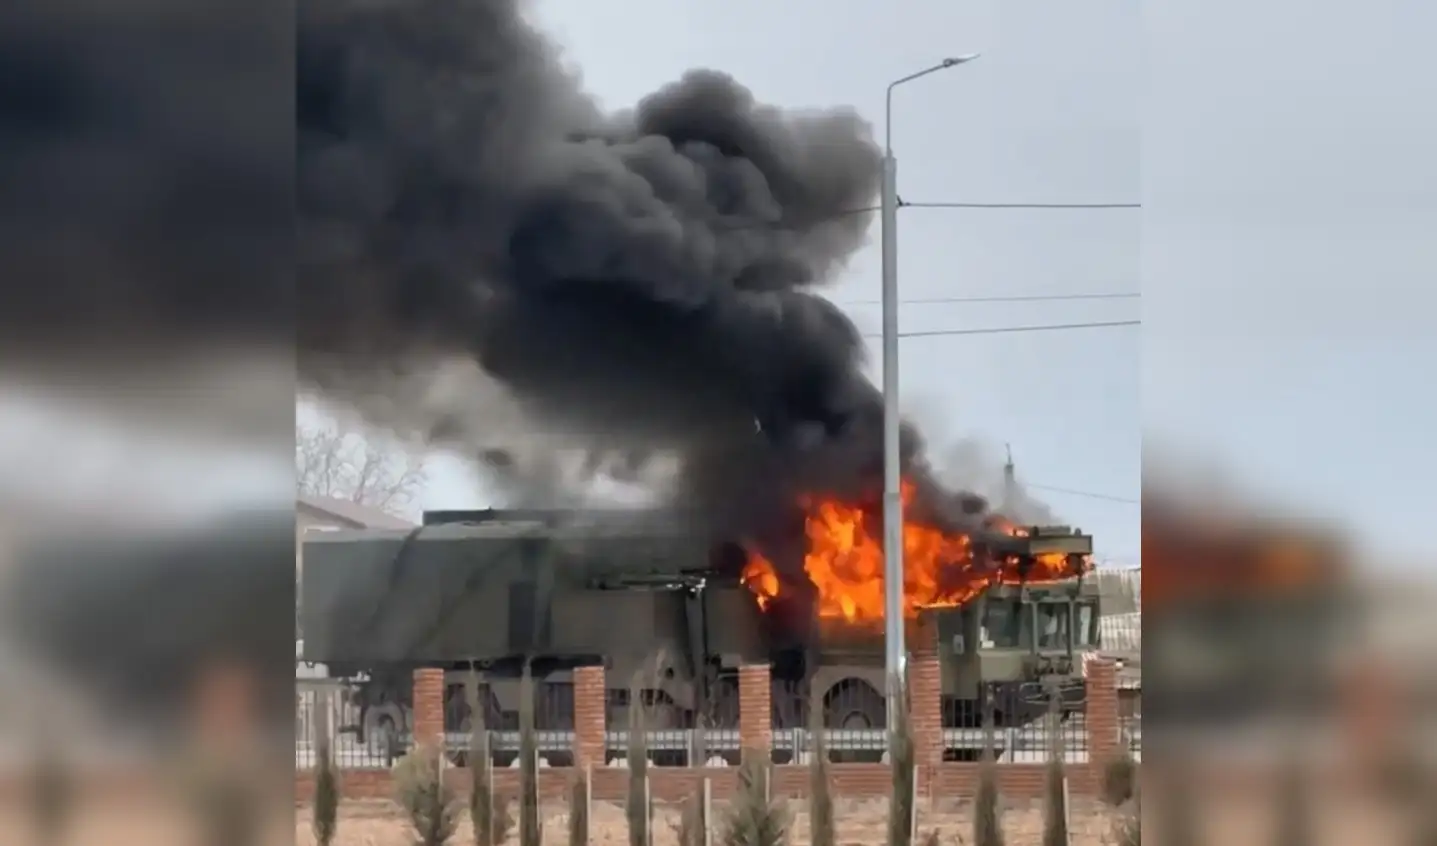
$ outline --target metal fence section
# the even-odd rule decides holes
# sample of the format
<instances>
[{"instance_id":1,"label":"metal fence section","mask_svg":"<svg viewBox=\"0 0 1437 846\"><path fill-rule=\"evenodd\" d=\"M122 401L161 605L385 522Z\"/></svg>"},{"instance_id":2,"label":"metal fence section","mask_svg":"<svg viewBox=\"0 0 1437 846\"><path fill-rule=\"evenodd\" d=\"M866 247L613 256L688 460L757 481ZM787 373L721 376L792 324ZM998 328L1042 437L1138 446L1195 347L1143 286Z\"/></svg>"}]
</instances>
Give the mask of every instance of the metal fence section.
<instances>
[{"instance_id":1,"label":"metal fence section","mask_svg":"<svg viewBox=\"0 0 1437 846\"><path fill-rule=\"evenodd\" d=\"M1119 742L1126 745L1127 749L1135 760L1141 761L1142 741L1141 724L1141 712L1140 708L1131 713L1120 713L1119 720Z\"/></svg>"},{"instance_id":2,"label":"metal fence section","mask_svg":"<svg viewBox=\"0 0 1437 846\"><path fill-rule=\"evenodd\" d=\"M476 696L484 711L483 722L488 730L501 732L517 732L520 725L520 703L523 697L523 683L521 679L505 678L492 681L480 681ZM533 682L533 714L535 727L539 732L572 731L574 708L573 684L566 682L541 681ZM470 712L469 681L447 683L444 696L444 721L446 733L468 733L473 723Z\"/></svg>"},{"instance_id":3,"label":"metal fence section","mask_svg":"<svg viewBox=\"0 0 1437 846\"><path fill-rule=\"evenodd\" d=\"M296 769L307 769L316 765L320 735L328 735L335 765L341 769L388 767L409 749L407 727L395 724L389 715L365 714L354 702L352 685L340 679L303 679L296 682ZM367 715L368 733L362 732Z\"/></svg>"},{"instance_id":4,"label":"metal fence section","mask_svg":"<svg viewBox=\"0 0 1437 846\"><path fill-rule=\"evenodd\" d=\"M645 728L647 760L658 766L737 765L743 749L736 720L715 724L715 720L674 707L660 695L635 704L627 691L609 691L607 705L606 759L617 765L627 761L632 715L639 714L639 725ZM886 707L881 694L864 683L840 683L819 702L829 756L835 762L884 761L887 750ZM771 686L771 749L775 763L806 762L811 746L809 714L814 706L804 683L776 679Z\"/></svg>"},{"instance_id":5,"label":"metal fence section","mask_svg":"<svg viewBox=\"0 0 1437 846\"><path fill-rule=\"evenodd\" d=\"M572 763L574 698L572 683L538 681L533 684L535 741L541 766L566 766ZM505 679L494 683L480 683L477 696L485 711L483 719L492 766L517 768L521 744L521 717L522 681ZM466 766L476 746L475 731L465 684L451 684L445 690L445 749L450 761L457 766Z\"/></svg>"},{"instance_id":6,"label":"metal fence section","mask_svg":"<svg viewBox=\"0 0 1437 846\"><path fill-rule=\"evenodd\" d=\"M805 732L816 723L827 730L828 747L834 760L877 760L886 749L887 705L883 691L868 681L851 678L838 683L815 698L804 683L793 681L776 681L772 692L775 734L796 729ZM787 744L785 748L804 749L803 743Z\"/></svg>"},{"instance_id":7,"label":"metal fence section","mask_svg":"<svg viewBox=\"0 0 1437 846\"><path fill-rule=\"evenodd\" d=\"M684 729L652 729L644 732L645 756L650 764L662 767L671 766L680 767L710 765L723 766L737 762L740 750L739 733L733 729L716 729L688 728ZM611 766L628 766L631 729L611 729L606 732L606 759Z\"/></svg>"},{"instance_id":8,"label":"metal fence section","mask_svg":"<svg viewBox=\"0 0 1437 846\"><path fill-rule=\"evenodd\" d=\"M566 730L535 730L536 745L540 766L569 766L573 759L574 732ZM520 731L514 730L487 730L487 739L491 757L491 765L497 768L514 768L518 766L521 741ZM472 729L464 731L445 732L445 747L449 759L455 766L468 766L475 743L475 737Z\"/></svg>"},{"instance_id":9,"label":"metal fence section","mask_svg":"<svg viewBox=\"0 0 1437 846\"><path fill-rule=\"evenodd\" d=\"M1046 761L1054 748L1061 750L1066 761L1078 763L1088 760L1088 741L1085 710L1086 696L1082 686L1073 684L1054 686L1031 683L1018 685L996 685L984 691L980 700L945 698L943 708L944 759L950 761L975 761L981 758L988 735L984 728L986 716L992 732L990 750L997 761L1029 763Z\"/></svg>"},{"instance_id":10,"label":"metal fence section","mask_svg":"<svg viewBox=\"0 0 1437 846\"><path fill-rule=\"evenodd\" d=\"M686 729L647 732L647 758L652 765L662 767L708 766L713 767L737 766L741 758L742 749L739 733L731 729ZM884 729L822 729L830 762L883 762L887 760L887 735ZM813 731L801 728L775 729L772 734L771 752L774 762L780 764L806 764L810 762L814 744ZM627 766L628 730L611 730L606 735L607 763L611 766ZM945 739L949 746L966 744L977 748L982 734L974 729L964 733L945 730ZM1029 743L1032 749L1016 757L1018 761L1045 761L1043 746ZM1003 761L1002 753L1016 742L1001 732L996 745ZM1079 761L1087 758L1069 751L1068 760Z\"/></svg>"},{"instance_id":11,"label":"metal fence section","mask_svg":"<svg viewBox=\"0 0 1437 846\"><path fill-rule=\"evenodd\" d=\"M1072 683L1064 685L1021 684L992 686L976 701L944 696L942 708L943 759L949 761L978 761L989 738L995 761L1013 763L1042 763L1056 747L1071 764L1089 760L1085 685ZM771 747L774 763L807 763L813 750L811 713L822 727L831 762L879 762L887 760L886 706L880 694L869 685L849 680L834 687L813 703L804 684L775 680L772 685ZM328 733L336 765L341 769L388 768L412 746L412 712L395 704L361 710L355 684L341 679L298 679L296 683L296 769L313 768L320 733ZM738 727L720 726L675 706L659 693L631 703L628 691L611 691L607 699L606 763L624 767L629 754L630 714L637 714L645 735L646 758L656 767L731 766L739 762L743 748ZM541 766L568 766L574 761L574 691L570 682L535 683L536 742ZM520 742L517 690L490 690L481 685L481 701L486 703L485 724L492 765L501 769L518 766ZM446 692L444 743L450 762L465 767L474 745L473 722L469 717L463 685ZM1119 710L1119 739L1141 759L1140 699L1124 697ZM984 730L984 706L992 724L991 736ZM454 707L456 695L466 703L463 710Z\"/></svg>"},{"instance_id":12,"label":"metal fence section","mask_svg":"<svg viewBox=\"0 0 1437 846\"><path fill-rule=\"evenodd\" d=\"M609 689L606 698L606 729L605 737L606 759L613 765L628 766L630 751L631 731L642 731L645 756L649 763L658 766L687 766L707 760L710 735L722 746L726 740L726 733L712 729L698 730L701 718L688 710L680 708L662 692L640 690L635 700L635 692L627 689ZM729 732L737 739L737 730Z\"/></svg>"},{"instance_id":13,"label":"metal fence section","mask_svg":"<svg viewBox=\"0 0 1437 846\"><path fill-rule=\"evenodd\" d=\"M808 695L801 684L784 685L785 695L802 704L793 706L794 717L788 726L800 730L788 745L795 755L807 747L807 731L815 722L825 730L825 743L831 760L835 762L879 762L885 760L888 746L886 730L888 711L885 695L881 687L861 679L851 678L840 682L823 693L820 700ZM779 745L776 732L775 747ZM816 715L811 709L820 709Z\"/></svg>"}]
</instances>

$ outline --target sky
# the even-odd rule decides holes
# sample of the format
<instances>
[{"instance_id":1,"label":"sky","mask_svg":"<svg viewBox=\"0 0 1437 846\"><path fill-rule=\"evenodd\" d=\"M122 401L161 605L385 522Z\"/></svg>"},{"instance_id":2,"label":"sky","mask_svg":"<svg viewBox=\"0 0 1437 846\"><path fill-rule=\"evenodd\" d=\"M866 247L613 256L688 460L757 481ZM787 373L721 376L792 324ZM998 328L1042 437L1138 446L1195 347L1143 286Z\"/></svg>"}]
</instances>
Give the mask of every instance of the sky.
<instances>
[{"instance_id":1,"label":"sky","mask_svg":"<svg viewBox=\"0 0 1437 846\"><path fill-rule=\"evenodd\" d=\"M1437 416L1426 382L1437 360L1429 292L1437 263L1436 74L1427 66L1437 7L1411 0L1140 3L1136 0L845 2L839 15L829 0L629 0L621 17L591 0L535 0L535 13L606 106L624 107L693 66L728 70L766 101L785 106L853 105L881 128L886 83L951 55L980 52L982 59L905 85L895 94L893 131L901 194L907 201L1143 203L1142 210L903 210L899 220L899 275L904 299L1142 292L1141 299L1007 303L909 303L901 311L904 332L1142 319L1141 327L908 339L901 343L901 401L907 410L921 410L938 453L944 438L971 436L1013 448L1020 476L1033 484L1136 500L1144 454L1197 456L1253 496L1326 518L1374 543L1386 564L1430 560L1429 546L1411 529L1430 517L1437 455L1427 434ZM1094 534L1100 554L1118 564L1138 561L1140 508L1132 503L1043 491L1060 516ZM866 332L879 329L879 255L875 240L828 289ZM480 506L487 494L459 464L436 462L424 507Z\"/></svg>"},{"instance_id":2,"label":"sky","mask_svg":"<svg viewBox=\"0 0 1437 846\"><path fill-rule=\"evenodd\" d=\"M1430 541L1413 529L1432 519L1437 456L1432 437L1437 411L1431 388L1437 345L1430 328L1437 263L1437 111L1437 74L1432 67L1430 34L1437 30L1437 7L1414 0L1149 3L1143 18L1146 49L1143 100L1143 287L1142 411L1149 434L1221 457L1251 486L1297 508L1320 514L1367 539L1382 566L1409 567L1432 562Z\"/></svg>"},{"instance_id":3,"label":"sky","mask_svg":"<svg viewBox=\"0 0 1437 846\"><path fill-rule=\"evenodd\" d=\"M949 56L981 51L982 59L898 88L894 100L894 148L899 161L899 193L906 201L1131 203L1139 200L1139 21L1137 0L1039 4L914 2L895 14L889 3L851 2L839 16L822 0L691 2L629 0L621 17L604 5L580 0L539 0L535 19L558 40L594 95L610 108L625 107L694 66L727 70L765 102L786 107L854 106L881 131L886 84ZM954 438L977 438L999 450L1010 444L1020 477L1034 484L1099 494L1128 502L1041 491L1063 520L1094 534L1100 558L1129 565L1138 563L1140 470L1139 327L983 336L920 337L902 340L900 397L905 410L920 412L936 456ZM910 210L899 213L901 298L1137 294L1140 289L1140 212L1136 210ZM909 303L901 311L902 332L1131 320L1139 317L1141 299L1012 303ZM863 332L879 331L880 258L876 220L871 243L824 292L848 311ZM421 508L479 507L491 503L488 491L463 464L444 459L433 461ZM872 339L870 371L876 381L881 363L877 339Z\"/></svg>"}]
</instances>

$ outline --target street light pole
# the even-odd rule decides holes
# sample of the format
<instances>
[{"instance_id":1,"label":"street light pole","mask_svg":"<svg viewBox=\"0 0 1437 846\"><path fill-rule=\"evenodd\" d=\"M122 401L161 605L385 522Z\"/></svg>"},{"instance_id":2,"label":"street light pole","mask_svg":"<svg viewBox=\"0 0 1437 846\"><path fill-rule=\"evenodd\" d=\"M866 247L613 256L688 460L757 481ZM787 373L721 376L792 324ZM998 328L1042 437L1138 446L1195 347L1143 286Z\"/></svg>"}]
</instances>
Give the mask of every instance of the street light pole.
<instances>
[{"instance_id":1,"label":"street light pole","mask_svg":"<svg viewBox=\"0 0 1437 846\"><path fill-rule=\"evenodd\" d=\"M902 690L896 683L905 671L903 548L903 507L901 489L900 417L898 399L899 363L896 215L898 204L896 177L897 164L892 149L892 97L895 87L919 78L978 58L978 53L950 59L890 83L887 88L885 107L885 145L882 166L881 223L882 264L882 387L884 402L884 462L883 531L885 594L885 665L888 681L888 721L891 729L902 704L897 700Z\"/></svg>"}]
</instances>

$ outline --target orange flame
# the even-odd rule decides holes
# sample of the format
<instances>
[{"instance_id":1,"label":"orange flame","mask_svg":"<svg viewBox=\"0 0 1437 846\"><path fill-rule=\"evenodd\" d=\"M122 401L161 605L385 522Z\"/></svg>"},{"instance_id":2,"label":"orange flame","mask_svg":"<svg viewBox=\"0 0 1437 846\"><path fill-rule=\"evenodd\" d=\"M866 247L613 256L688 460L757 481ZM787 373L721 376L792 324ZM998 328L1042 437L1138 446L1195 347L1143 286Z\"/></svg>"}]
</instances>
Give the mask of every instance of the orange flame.
<instances>
[{"instance_id":1,"label":"orange flame","mask_svg":"<svg viewBox=\"0 0 1437 846\"><path fill-rule=\"evenodd\" d=\"M884 619L883 547L880 522L859 506L831 500L809 503L805 526L807 545L803 567L817 594L817 613L821 618L842 620L857 625L879 624ZM903 603L905 618L915 618L922 607L959 606L995 583L1017 583L1020 579L1015 558L995 567L974 563L967 535L946 533L929 526L906 521L903 530L904 592ZM741 577L764 609L780 594L781 584L773 564L761 554L751 551ZM1061 554L1039 556L1026 578L1032 582L1067 578L1077 574ZM906 512L911 505L915 490L906 480L901 490ZM1007 524L1002 529L1015 535L1024 531Z\"/></svg>"}]
</instances>

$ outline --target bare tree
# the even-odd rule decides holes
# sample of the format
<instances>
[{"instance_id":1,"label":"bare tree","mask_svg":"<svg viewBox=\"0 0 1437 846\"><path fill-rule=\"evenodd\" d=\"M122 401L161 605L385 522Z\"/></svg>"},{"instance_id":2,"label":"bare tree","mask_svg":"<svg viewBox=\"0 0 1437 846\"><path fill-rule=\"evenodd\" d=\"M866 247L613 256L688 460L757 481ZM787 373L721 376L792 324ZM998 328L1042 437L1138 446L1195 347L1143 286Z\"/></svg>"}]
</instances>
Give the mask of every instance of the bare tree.
<instances>
[{"instance_id":1,"label":"bare tree","mask_svg":"<svg viewBox=\"0 0 1437 846\"><path fill-rule=\"evenodd\" d=\"M396 443L389 443L332 425L296 424L296 462L298 489L303 494L336 498L395 513L401 513L410 505L426 478L423 460Z\"/></svg>"}]
</instances>

